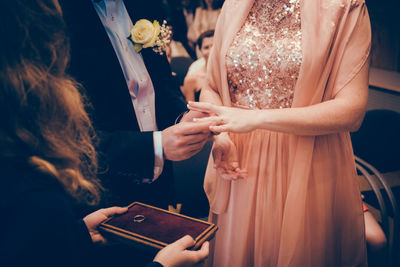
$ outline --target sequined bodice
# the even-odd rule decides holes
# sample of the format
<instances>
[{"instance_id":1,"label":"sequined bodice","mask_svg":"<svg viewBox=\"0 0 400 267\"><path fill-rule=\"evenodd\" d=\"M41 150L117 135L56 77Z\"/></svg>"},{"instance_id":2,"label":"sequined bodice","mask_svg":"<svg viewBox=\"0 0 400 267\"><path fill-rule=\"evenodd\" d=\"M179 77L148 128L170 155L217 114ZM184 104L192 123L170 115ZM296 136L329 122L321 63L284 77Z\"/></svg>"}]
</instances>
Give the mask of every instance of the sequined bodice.
<instances>
[{"instance_id":1,"label":"sequined bodice","mask_svg":"<svg viewBox=\"0 0 400 267\"><path fill-rule=\"evenodd\" d=\"M235 37L226 57L228 81L231 99L234 105L253 109L286 108L291 106L294 93L294 89L302 60L300 7L299 0L256 0L244 24Z\"/></svg>"}]
</instances>

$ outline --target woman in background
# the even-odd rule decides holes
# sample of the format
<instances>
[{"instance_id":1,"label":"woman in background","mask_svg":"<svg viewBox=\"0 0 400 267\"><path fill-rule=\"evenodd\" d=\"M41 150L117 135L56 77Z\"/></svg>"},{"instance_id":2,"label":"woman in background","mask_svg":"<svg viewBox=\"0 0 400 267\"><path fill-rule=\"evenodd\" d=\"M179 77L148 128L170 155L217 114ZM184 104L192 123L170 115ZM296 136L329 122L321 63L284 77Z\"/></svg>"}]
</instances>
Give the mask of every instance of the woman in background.
<instances>
[{"instance_id":1,"label":"woman in background","mask_svg":"<svg viewBox=\"0 0 400 267\"><path fill-rule=\"evenodd\" d=\"M192 101L199 101L200 93L202 88L207 84L206 69L210 52L213 42L214 30L210 30L201 34L197 42L198 47L202 56L190 65L186 76L184 80L184 83L181 89L185 97L187 102Z\"/></svg>"},{"instance_id":2,"label":"woman in background","mask_svg":"<svg viewBox=\"0 0 400 267\"><path fill-rule=\"evenodd\" d=\"M197 8L195 13L194 20L188 30L188 39L191 43L193 47L194 47L198 39L203 32L210 30L214 30L216 25L217 20L220 13L222 4L220 0L201 0L201 6Z\"/></svg>"},{"instance_id":3,"label":"woman in background","mask_svg":"<svg viewBox=\"0 0 400 267\"><path fill-rule=\"evenodd\" d=\"M65 74L69 51L68 40L65 35L61 11L57 0L14 0L0 2L0 33L2 37L0 44L0 170L0 212L2 216L0 223L0 266L92 266L94 261L90 257L92 243L104 243L104 239L97 230L97 226L107 217L125 212L126 208L115 207L99 210L87 216L82 220L76 220L72 208L72 201L89 204L99 203L101 187L96 178L97 162L92 140L93 130L76 83ZM193 264L205 258L208 253L207 244L198 252L187 251L186 248L193 245L193 239L186 236L162 250L158 253L151 266L176 266Z\"/></svg>"},{"instance_id":4,"label":"woman in background","mask_svg":"<svg viewBox=\"0 0 400 267\"><path fill-rule=\"evenodd\" d=\"M195 52L193 48L189 44L187 34L190 27L194 20L194 14L196 9L199 5L199 0L168 0L168 7L169 17L168 21L169 21L173 31L173 35L171 43L174 43L174 45L181 43L189 55L194 59L196 58Z\"/></svg>"},{"instance_id":5,"label":"woman in background","mask_svg":"<svg viewBox=\"0 0 400 267\"><path fill-rule=\"evenodd\" d=\"M371 38L369 16L363 0L342 0L338 1L322 0L227 0L221 12L208 65L209 87L202 89L201 100L209 103L188 103L191 109L214 115L203 120L215 123L210 129L221 134L215 136L213 151L206 173L205 190L210 202L210 219L219 226L210 258L210 265L219 266L366 266L365 228L359 187L349 132L356 130L360 126L366 108L368 89L368 60Z\"/></svg>"}]
</instances>

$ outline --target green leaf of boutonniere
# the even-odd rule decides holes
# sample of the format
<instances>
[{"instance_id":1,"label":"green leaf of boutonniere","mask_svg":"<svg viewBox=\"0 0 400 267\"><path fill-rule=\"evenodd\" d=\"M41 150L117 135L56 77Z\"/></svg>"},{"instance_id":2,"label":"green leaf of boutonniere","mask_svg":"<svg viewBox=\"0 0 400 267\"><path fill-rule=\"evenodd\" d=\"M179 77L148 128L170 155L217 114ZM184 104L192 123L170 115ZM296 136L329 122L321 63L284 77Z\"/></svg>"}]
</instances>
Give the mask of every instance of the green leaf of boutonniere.
<instances>
[{"instance_id":1,"label":"green leaf of boutonniere","mask_svg":"<svg viewBox=\"0 0 400 267\"><path fill-rule=\"evenodd\" d=\"M142 50L143 46L143 44L134 44L134 48L137 53L138 53Z\"/></svg>"}]
</instances>

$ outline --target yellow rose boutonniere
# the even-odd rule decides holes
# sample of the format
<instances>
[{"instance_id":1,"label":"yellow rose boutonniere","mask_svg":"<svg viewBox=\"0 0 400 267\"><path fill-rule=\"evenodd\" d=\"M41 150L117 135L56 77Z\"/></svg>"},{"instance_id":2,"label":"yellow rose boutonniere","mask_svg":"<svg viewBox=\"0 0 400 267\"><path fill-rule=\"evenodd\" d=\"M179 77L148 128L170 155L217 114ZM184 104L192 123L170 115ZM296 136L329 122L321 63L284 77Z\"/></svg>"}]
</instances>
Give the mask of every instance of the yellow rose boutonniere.
<instances>
[{"instance_id":1,"label":"yellow rose boutonniere","mask_svg":"<svg viewBox=\"0 0 400 267\"><path fill-rule=\"evenodd\" d=\"M149 20L143 19L137 21L130 31L130 36L127 38L133 42L135 51L138 53L144 48L152 47L154 51L162 55L170 41L172 32L171 31L166 24L165 20L161 26L156 19L152 24Z\"/></svg>"}]
</instances>

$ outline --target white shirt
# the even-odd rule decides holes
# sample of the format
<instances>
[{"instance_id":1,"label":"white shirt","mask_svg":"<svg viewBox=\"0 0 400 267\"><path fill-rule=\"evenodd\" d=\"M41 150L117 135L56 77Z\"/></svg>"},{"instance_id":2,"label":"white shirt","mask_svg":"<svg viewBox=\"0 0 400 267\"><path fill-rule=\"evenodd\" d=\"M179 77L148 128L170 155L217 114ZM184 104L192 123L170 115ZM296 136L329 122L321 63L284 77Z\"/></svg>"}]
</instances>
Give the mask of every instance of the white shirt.
<instances>
[{"instance_id":1,"label":"white shirt","mask_svg":"<svg viewBox=\"0 0 400 267\"><path fill-rule=\"evenodd\" d=\"M157 131L157 127L155 113L155 97L154 88L150 77L140 53L135 52L132 42L128 38L133 24L122 0L104 0L96 2L91 0L110 40L117 56L127 84L138 123L139 127L142 132L149 131L153 131L154 152L155 156L154 178L146 177L142 180L145 182L151 182L158 178L162 171L163 167L163 156L161 132Z\"/></svg>"}]
</instances>

